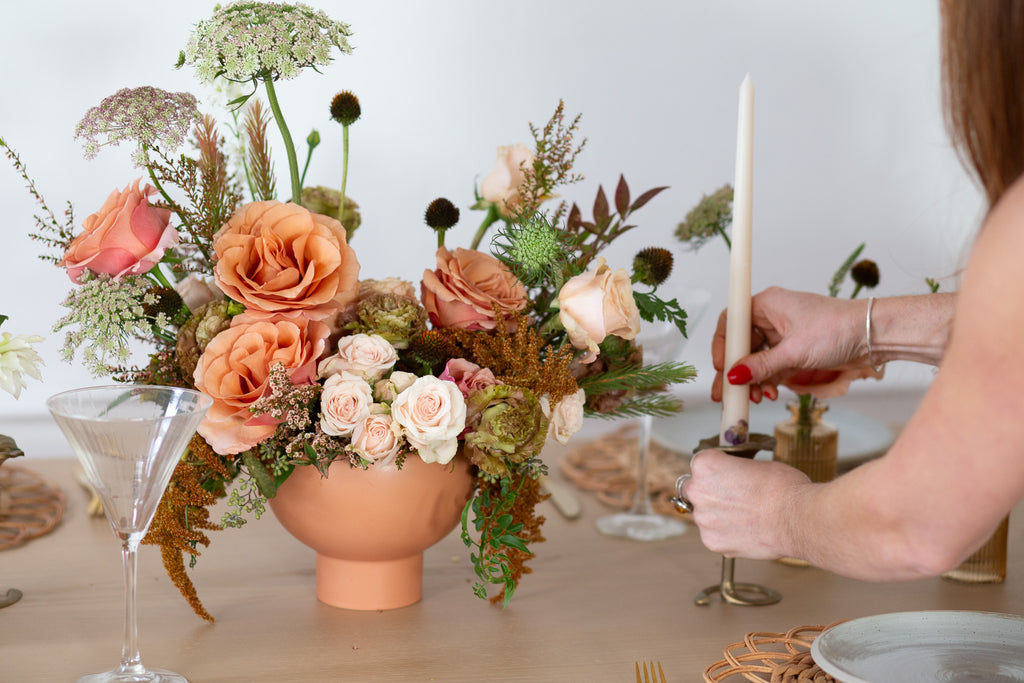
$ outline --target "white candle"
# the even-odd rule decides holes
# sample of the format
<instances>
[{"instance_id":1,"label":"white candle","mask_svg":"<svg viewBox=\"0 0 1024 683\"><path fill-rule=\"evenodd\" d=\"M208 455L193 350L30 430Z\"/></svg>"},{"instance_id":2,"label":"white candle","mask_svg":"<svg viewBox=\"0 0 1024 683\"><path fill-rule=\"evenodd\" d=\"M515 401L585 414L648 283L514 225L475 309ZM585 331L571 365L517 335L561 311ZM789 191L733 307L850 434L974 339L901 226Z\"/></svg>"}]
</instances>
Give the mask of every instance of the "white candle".
<instances>
[{"instance_id":1,"label":"white candle","mask_svg":"<svg viewBox=\"0 0 1024 683\"><path fill-rule=\"evenodd\" d=\"M754 89L749 73L740 86L730 263L728 307L724 363L726 372L738 361L750 353L751 317L751 275L753 112ZM719 443L724 446L745 443L748 438L749 416L749 385L731 385L726 378L723 385L721 430Z\"/></svg>"}]
</instances>

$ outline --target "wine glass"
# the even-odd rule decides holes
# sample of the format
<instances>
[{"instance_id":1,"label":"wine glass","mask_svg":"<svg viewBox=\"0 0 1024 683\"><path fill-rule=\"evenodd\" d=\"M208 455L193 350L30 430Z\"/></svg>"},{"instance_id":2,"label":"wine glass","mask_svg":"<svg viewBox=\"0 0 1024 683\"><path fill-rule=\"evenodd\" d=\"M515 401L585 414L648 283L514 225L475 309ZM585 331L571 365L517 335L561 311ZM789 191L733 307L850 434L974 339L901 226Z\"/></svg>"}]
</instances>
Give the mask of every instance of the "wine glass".
<instances>
[{"instance_id":1,"label":"wine glass","mask_svg":"<svg viewBox=\"0 0 1024 683\"><path fill-rule=\"evenodd\" d=\"M115 534L121 540L125 587L123 644L120 665L111 671L83 676L77 683L187 683L187 678L175 673L143 667L138 649L136 611L136 583L137 549L148 528L171 476L198 424L212 403L208 396L193 390L162 386L122 385L78 389L57 394L47 399L47 406L79 459L87 479L101 499L106 516Z\"/></svg>"},{"instance_id":2,"label":"wine glass","mask_svg":"<svg viewBox=\"0 0 1024 683\"><path fill-rule=\"evenodd\" d=\"M652 506L647 475L653 423L652 415L644 415L640 418L636 477L637 484L631 509L626 512L608 515L598 518L595 523L598 530L607 535L642 541L664 540L685 533L686 525L683 521L655 513ZM664 321L643 324L635 341L642 347L644 363L649 364L674 361L678 359L687 341L673 323ZM710 300L710 292L702 289L689 289L685 295L676 298L687 313L687 332L694 330Z\"/></svg>"}]
</instances>

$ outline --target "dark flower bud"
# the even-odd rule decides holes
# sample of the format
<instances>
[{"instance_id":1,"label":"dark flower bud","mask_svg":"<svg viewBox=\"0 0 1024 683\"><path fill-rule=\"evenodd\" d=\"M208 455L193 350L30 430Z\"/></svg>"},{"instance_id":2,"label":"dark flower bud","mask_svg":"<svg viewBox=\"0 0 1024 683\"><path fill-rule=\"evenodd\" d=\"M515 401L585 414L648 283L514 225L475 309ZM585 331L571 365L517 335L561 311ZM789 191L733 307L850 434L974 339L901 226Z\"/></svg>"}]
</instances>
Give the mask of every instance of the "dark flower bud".
<instances>
[{"instance_id":1,"label":"dark flower bud","mask_svg":"<svg viewBox=\"0 0 1024 683\"><path fill-rule=\"evenodd\" d=\"M173 324L180 324L184 320L182 315L184 303L179 293L173 288L154 286L148 292L155 298L152 303L146 302L142 304L144 315L149 318L155 318L162 313Z\"/></svg>"},{"instance_id":2,"label":"dark flower bud","mask_svg":"<svg viewBox=\"0 0 1024 683\"><path fill-rule=\"evenodd\" d=\"M431 329L420 332L410 340L408 350L413 357L432 367L438 367L451 358L452 348L446 337L438 330Z\"/></svg>"},{"instance_id":3,"label":"dark flower bud","mask_svg":"<svg viewBox=\"0 0 1024 683\"><path fill-rule=\"evenodd\" d=\"M671 252L667 249L659 247L648 247L637 253L633 262L633 280L651 286L658 286L668 278L672 271L674 258Z\"/></svg>"},{"instance_id":4,"label":"dark flower bud","mask_svg":"<svg viewBox=\"0 0 1024 683\"><path fill-rule=\"evenodd\" d=\"M442 197L433 200L428 206L425 213L425 220L426 224L435 230L446 230L452 227L458 222L460 214L459 210L452 202L447 199Z\"/></svg>"},{"instance_id":5,"label":"dark flower bud","mask_svg":"<svg viewBox=\"0 0 1024 683\"><path fill-rule=\"evenodd\" d=\"M345 126L349 126L359 119L361 114L361 109L358 98L351 91L342 91L335 95L330 106L330 110L331 118Z\"/></svg>"},{"instance_id":6,"label":"dark flower bud","mask_svg":"<svg viewBox=\"0 0 1024 683\"><path fill-rule=\"evenodd\" d=\"M851 277L857 285L869 288L874 288L879 284L880 278L880 273L877 265L873 260L864 259L853 265L851 269Z\"/></svg>"}]
</instances>

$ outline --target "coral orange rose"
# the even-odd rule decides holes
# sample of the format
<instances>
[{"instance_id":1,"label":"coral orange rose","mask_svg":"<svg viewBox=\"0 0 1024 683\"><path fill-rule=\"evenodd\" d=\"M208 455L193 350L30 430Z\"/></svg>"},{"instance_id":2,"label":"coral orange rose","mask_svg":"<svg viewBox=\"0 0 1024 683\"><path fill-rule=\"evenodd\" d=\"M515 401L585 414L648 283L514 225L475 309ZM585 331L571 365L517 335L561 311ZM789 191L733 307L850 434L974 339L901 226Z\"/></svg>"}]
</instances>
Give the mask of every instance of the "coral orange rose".
<instances>
[{"instance_id":1,"label":"coral orange rose","mask_svg":"<svg viewBox=\"0 0 1024 683\"><path fill-rule=\"evenodd\" d=\"M629 340L635 338L639 331L641 320L634 298L629 274L623 268L613 271L605 262L604 257L597 257L595 269L574 277L567 281L558 294L559 318L575 347L587 351L580 361L588 363L596 359L599 344L610 334Z\"/></svg>"},{"instance_id":2,"label":"coral orange rose","mask_svg":"<svg viewBox=\"0 0 1024 683\"><path fill-rule=\"evenodd\" d=\"M78 284L85 268L95 273L112 275L115 279L124 275L146 273L162 258L165 250L178 243L178 233L169 223L171 211L150 206L147 198L157 190L149 184L139 190L140 178L123 190L113 190L99 211L87 217L83 222L83 232L74 239L60 264L67 268L68 276Z\"/></svg>"},{"instance_id":3,"label":"coral orange rose","mask_svg":"<svg viewBox=\"0 0 1024 683\"><path fill-rule=\"evenodd\" d=\"M267 416L254 416L249 408L267 392L270 369L279 362L289 369L291 381L296 384L311 383L315 380L317 361L324 351L329 330L326 324L318 321L298 319L256 320L245 314L234 317L231 326L218 334L206 347L194 372L195 387L213 399L213 403L197 430L217 453L227 455L245 451L273 434L278 422Z\"/></svg>"},{"instance_id":4,"label":"coral orange rose","mask_svg":"<svg viewBox=\"0 0 1024 683\"><path fill-rule=\"evenodd\" d=\"M359 267L355 253L347 243L344 227L334 218L312 213L300 205L263 200L242 206L214 237L213 247L217 258L215 273L218 286L231 298L243 304L254 316L279 313L301 314L305 318L322 319L341 310L357 296Z\"/></svg>"},{"instance_id":5,"label":"coral orange rose","mask_svg":"<svg viewBox=\"0 0 1024 683\"><path fill-rule=\"evenodd\" d=\"M525 288L504 264L489 254L480 251L457 248L451 253L443 245L436 252L437 270L425 270L421 284L421 298L430 320L435 327L455 327L473 330L492 330L496 327L495 306L504 311L522 311L527 303Z\"/></svg>"}]
</instances>

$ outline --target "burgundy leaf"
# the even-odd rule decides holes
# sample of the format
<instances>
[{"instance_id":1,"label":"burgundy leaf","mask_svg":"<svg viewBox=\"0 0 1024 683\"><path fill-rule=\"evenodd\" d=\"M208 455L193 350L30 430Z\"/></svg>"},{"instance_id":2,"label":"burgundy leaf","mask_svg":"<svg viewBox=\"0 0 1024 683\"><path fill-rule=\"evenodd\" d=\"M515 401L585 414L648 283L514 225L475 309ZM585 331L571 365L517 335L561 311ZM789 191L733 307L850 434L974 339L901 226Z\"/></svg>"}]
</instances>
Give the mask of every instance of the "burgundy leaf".
<instances>
[{"instance_id":1,"label":"burgundy leaf","mask_svg":"<svg viewBox=\"0 0 1024 683\"><path fill-rule=\"evenodd\" d=\"M601 222L609 217L609 205L602 186L599 186L593 208L593 215L595 222Z\"/></svg>"},{"instance_id":2,"label":"burgundy leaf","mask_svg":"<svg viewBox=\"0 0 1024 683\"><path fill-rule=\"evenodd\" d=\"M566 229L570 232L577 232L582 222L582 215L580 210L576 203L573 204L566 219Z\"/></svg>"},{"instance_id":3,"label":"burgundy leaf","mask_svg":"<svg viewBox=\"0 0 1024 683\"><path fill-rule=\"evenodd\" d=\"M630 197L629 189L623 175L620 174L619 182L616 188L615 197L616 210L620 216L624 216L629 209Z\"/></svg>"},{"instance_id":4,"label":"burgundy leaf","mask_svg":"<svg viewBox=\"0 0 1024 683\"><path fill-rule=\"evenodd\" d=\"M645 192L639 197L637 199L630 208L630 211L635 211L643 206L660 193L669 188L665 187L657 187Z\"/></svg>"}]
</instances>

